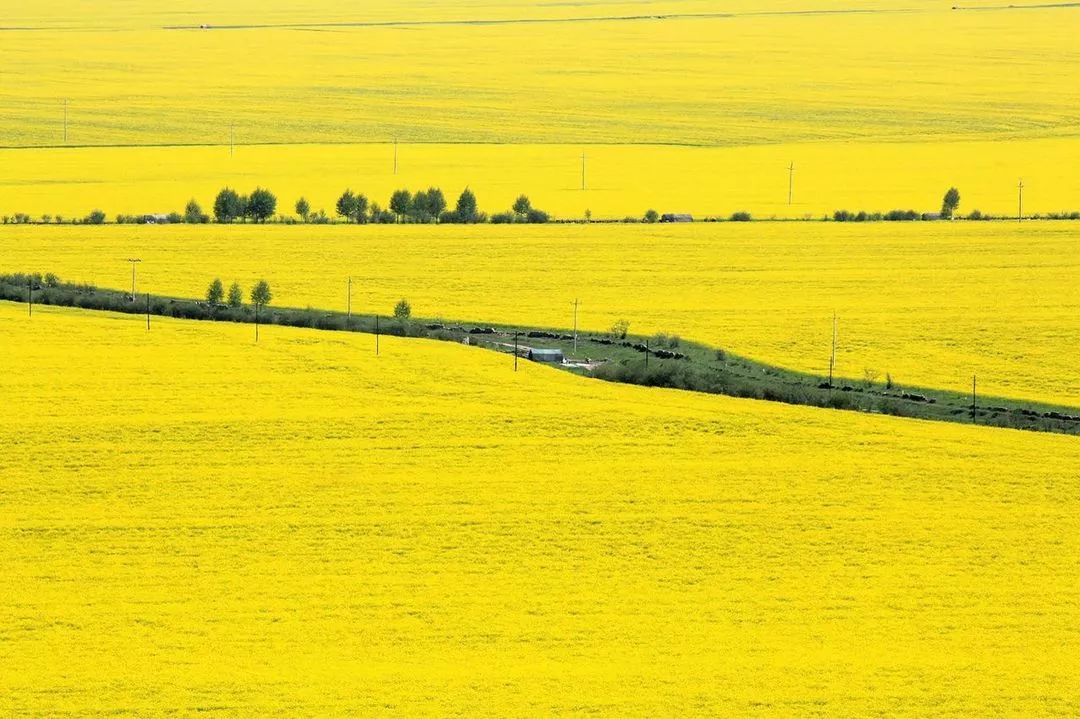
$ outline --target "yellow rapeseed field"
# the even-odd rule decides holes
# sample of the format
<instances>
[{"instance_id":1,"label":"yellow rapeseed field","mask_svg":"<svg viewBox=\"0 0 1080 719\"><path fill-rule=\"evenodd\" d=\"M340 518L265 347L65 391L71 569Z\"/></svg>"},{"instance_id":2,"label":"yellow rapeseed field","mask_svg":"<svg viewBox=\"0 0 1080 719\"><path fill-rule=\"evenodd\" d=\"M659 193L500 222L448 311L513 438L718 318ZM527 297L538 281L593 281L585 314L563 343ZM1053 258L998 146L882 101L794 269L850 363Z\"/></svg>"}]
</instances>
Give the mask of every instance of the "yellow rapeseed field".
<instances>
[{"instance_id":1,"label":"yellow rapeseed field","mask_svg":"<svg viewBox=\"0 0 1080 719\"><path fill-rule=\"evenodd\" d=\"M605 384L526 363L516 375L506 357L458 345L386 339L376 358L369 338L270 327L254 345L250 326L157 320L148 334L139 318L39 307L31 320L19 305L0 303L4 372L0 374L0 714L16 716L436 716L1019 717L1070 716L1080 712L1079 547L1075 525L1080 447L1073 438L895 419Z\"/></svg>"},{"instance_id":2,"label":"yellow rapeseed field","mask_svg":"<svg viewBox=\"0 0 1080 719\"><path fill-rule=\"evenodd\" d=\"M272 2L191 0L166 6L145 0L76 3L46 0L6 9L0 46L0 148L139 145L133 149L0 150L0 212L76 216L99 206L110 214L178 210L193 194L205 200L223 184L272 186L290 208L300 193L326 209L347 185L384 201L394 187L436 184L480 189L490 209L503 208L522 190L562 217L639 215L648 209L726 214L738 210L797 217L841 208L936 210L947 186L960 185L967 208L1006 214L1016 210L1016 184L1025 179L1032 213L1080 209L1077 143L1080 72L1076 49L1080 11L1071 7L955 11L949 2L882 0L863 2L773 0L550 3L510 2ZM399 175L394 176L389 144L396 137L403 143ZM787 166L796 163L796 201L787 205ZM580 192L581 151L588 155L588 191ZM965 8L1004 5L978 0ZM242 145L230 158L231 139Z\"/></svg>"},{"instance_id":3,"label":"yellow rapeseed field","mask_svg":"<svg viewBox=\"0 0 1080 719\"><path fill-rule=\"evenodd\" d=\"M64 279L117 289L130 286L129 256L140 257L139 289L167 295L201 298L213 277L250 287L259 277L270 281L278 305L345 310L347 277L353 276L353 309L388 315L399 298L408 298L417 316L564 327L573 325L571 301L580 299L579 323L585 329L607 331L617 319L628 319L632 333L663 332L708 342L747 356L801 370L827 373L834 311L839 323L837 374L861 381L867 368L900 384L965 390L976 373L983 393L1080 405L1080 381L1075 350L1080 343L1080 246L1074 222L986 223L848 223L731 223L685 226L403 226L263 227L241 226L6 227L0 234L0 272L54 272Z\"/></svg>"},{"instance_id":4,"label":"yellow rapeseed field","mask_svg":"<svg viewBox=\"0 0 1080 719\"><path fill-rule=\"evenodd\" d=\"M1019 211L1017 183L1024 179L1024 215L1080 209L1080 143L1065 138L1009 142L956 142L944 150L939 143L813 143L714 148L611 145L398 145L398 173L394 173L394 144L237 147L233 155L227 147L0 150L0 214L81 218L97 207L109 215L180 212L192 197L208 212L218 191L227 184L246 194L258 185L270 188L278 196L278 214L294 217L295 201L302 196L333 218L335 201L347 187L385 206L393 190L441 187L451 203L466 185L477 194L482 210L506 211L518 194L527 193L535 204L564 219L581 219L589 210L596 219L641 218L647 209L727 218L734 211L748 211L758 218L819 218L838 209L885 211L898 208L937 213L946 189L956 185L961 191L961 215L975 210L1012 217ZM796 165L790 205L788 199L790 163ZM585 157L585 190L582 190L582 153Z\"/></svg>"},{"instance_id":5,"label":"yellow rapeseed field","mask_svg":"<svg viewBox=\"0 0 1080 719\"><path fill-rule=\"evenodd\" d=\"M1080 13L1069 7L960 12L941 0L815 0L615 2L537 3L528 0L451 2L371 0L362 4L248 0L225 3L196 0L165 5L147 0L101 0L90 4L46 0L5 10L3 41L0 46L3 145L54 145L62 143L63 99L69 99L69 144L227 143L230 124L243 142L365 142L398 136L407 141L665 143L726 146L805 141L1008 139L1076 135L1080 88L1075 39ZM996 0L973 0L964 6L1004 5Z\"/></svg>"}]
</instances>

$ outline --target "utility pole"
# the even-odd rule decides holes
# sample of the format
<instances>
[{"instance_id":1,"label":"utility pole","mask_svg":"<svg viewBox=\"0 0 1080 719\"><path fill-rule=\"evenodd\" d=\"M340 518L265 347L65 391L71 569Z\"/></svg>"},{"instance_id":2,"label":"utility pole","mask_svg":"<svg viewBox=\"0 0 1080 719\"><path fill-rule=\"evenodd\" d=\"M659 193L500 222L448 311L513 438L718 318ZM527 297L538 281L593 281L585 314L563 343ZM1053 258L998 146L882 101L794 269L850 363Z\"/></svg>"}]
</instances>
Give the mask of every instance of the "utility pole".
<instances>
[{"instance_id":1,"label":"utility pole","mask_svg":"<svg viewBox=\"0 0 1080 719\"><path fill-rule=\"evenodd\" d=\"M68 105L69 101L66 97L64 100L64 113L63 136L63 141L65 145L68 143Z\"/></svg>"},{"instance_id":2,"label":"utility pole","mask_svg":"<svg viewBox=\"0 0 1080 719\"><path fill-rule=\"evenodd\" d=\"M976 375L973 375L972 386L972 395L971 416L973 424L976 420L977 415L976 396Z\"/></svg>"},{"instance_id":3,"label":"utility pole","mask_svg":"<svg viewBox=\"0 0 1080 719\"><path fill-rule=\"evenodd\" d=\"M586 188L586 155L583 150L581 158L581 189L583 192Z\"/></svg>"},{"instance_id":4,"label":"utility pole","mask_svg":"<svg viewBox=\"0 0 1080 719\"><path fill-rule=\"evenodd\" d=\"M514 371L517 372L518 370L518 339L519 333L515 330L514 337Z\"/></svg>"},{"instance_id":5,"label":"utility pole","mask_svg":"<svg viewBox=\"0 0 1080 719\"><path fill-rule=\"evenodd\" d=\"M1023 183L1021 178L1018 184L1018 222L1022 221L1023 213L1022 215L1023 199Z\"/></svg>"},{"instance_id":6,"label":"utility pole","mask_svg":"<svg viewBox=\"0 0 1080 719\"><path fill-rule=\"evenodd\" d=\"M579 300L575 299L572 304L574 308L573 327L573 340L574 342L573 347L575 358L578 350L577 343L578 345L578 332L577 328L578 318L578 312Z\"/></svg>"},{"instance_id":7,"label":"utility pole","mask_svg":"<svg viewBox=\"0 0 1080 719\"><path fill-rule=\"evenodd\" d=\"M127 260L132 266L132 280L131 301L135 303L136 297L136 265L142 261L138 258L128 258Z\"/></svg>"},{"instance_id":8,"label":"utility pole","mask_svg":"<svg viewBox=\"0 0 1080 719\"><path fill-rule=\"evenodd\" d=\"M829 388L832 389L834 373L837 344L837 318L835 312L833 318L832 340L831 353L829 367Z\"/></svg>"},{"instance_id":9,"label":"utility pole","mask_svg":"<svg viewBox=\"0 0 1080 719\"><path fill-rule=\"evenodd\" d=\"M789 166L789 182L788 203L789 207L792 203L793 195L793 182L794 164L792 161Z\"/></svg>"}]
</instances>

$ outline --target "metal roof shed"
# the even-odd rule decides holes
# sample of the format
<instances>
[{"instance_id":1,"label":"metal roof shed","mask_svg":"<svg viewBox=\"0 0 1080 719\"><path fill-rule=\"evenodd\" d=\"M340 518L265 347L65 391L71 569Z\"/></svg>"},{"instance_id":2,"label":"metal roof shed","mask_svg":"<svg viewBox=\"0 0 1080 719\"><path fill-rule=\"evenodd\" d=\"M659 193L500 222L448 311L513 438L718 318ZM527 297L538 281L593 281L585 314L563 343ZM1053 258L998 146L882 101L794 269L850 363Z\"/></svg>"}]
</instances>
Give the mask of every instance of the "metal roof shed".
<instances>
[{"instance_id":1,"label":"metal roof shed","mask_svg":"<svg viewBox=\"0 0 1080 719\"><path fill-rule=\"evenodd\" d=\"M562 363L564 360L564 355L562 349L534 349L529 349L528 359L535 362L556 363Z\"/></svg>"}]
</instances>

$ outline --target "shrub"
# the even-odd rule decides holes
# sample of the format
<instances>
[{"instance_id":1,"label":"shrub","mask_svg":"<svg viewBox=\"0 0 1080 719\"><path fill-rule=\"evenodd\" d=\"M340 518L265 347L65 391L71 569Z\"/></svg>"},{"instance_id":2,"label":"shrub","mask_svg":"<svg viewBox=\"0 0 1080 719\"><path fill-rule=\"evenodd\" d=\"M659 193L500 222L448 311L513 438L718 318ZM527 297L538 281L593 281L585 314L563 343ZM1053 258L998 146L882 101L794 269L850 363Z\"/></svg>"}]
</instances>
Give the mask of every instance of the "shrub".
<instances>
[{"instance_id":1,"label":"shrub","mask_svg":"<svg viewBox=\"0 0 1080 719\"><path fill-rule=\"evenodd\" d=\"M734 213L730 217L730 221L735 222L750 222L752 219L751 213L743 211L739 211Z\"/></svg>"},{"instance_id":2,"label":"shrub","mask_svg":"<svg viewBox=\"0 0 1080 719\"><path fill-rule=\"evenodd\" d=\"M550 218L548 213L538 209L532 208L526 213L526 222L533 224L541 224L549 222Z\"/></svg>"},{"instance_id":3,"label":"shrub","mask_svg":"<svg viewBox=\"0 0 1080 719\"><path fill-rule=\"evenodd\" d=\"M621 319L614 323L611 329L611 334L618 339L625 339L628 333L630 325L629 320Z\"/></svg>"},{"instance_id":4,"label":"shrub","mask_svg":"<svg viewBox=\"0 0 1080 719\"><path fill-rule=\"evenodd\" d=\"M509 212L500 212L491 216L491 224L509 224L514 223L515 217L513 213Z\"/></svg>"},{"instance_id":5,"label":"shrub","mask_svg":"<svg viewBox=\"0 0 1080 719\"><path fill-rule=\"evenodd\" d=\"M403 298L394 306L393 315L396 319L403 320L408 320L411 316L411 305L407 300Z\"/></svg>"},{"instance_id":6,"label":"shrub","mask_svg":"<svg viewBox=\"0 0 1080 719\"><path fill-rule=\"evenodd\" d=\"M659 218L659 213L655 209L651 209L647 210L644 216L644 221L651 224L658 222Z\"/></svg>"},{"instance_id":7,"label":"shrub","mask_svg":"<svg viewBox=\"0 0 1080 719\"><path fill-rule=\"evenodd\" d=\"M914 221L920 218L918 213L913 210L900 210L892 210L886 213L884 219L887 221Z\"/></svg>"}]
</instances>

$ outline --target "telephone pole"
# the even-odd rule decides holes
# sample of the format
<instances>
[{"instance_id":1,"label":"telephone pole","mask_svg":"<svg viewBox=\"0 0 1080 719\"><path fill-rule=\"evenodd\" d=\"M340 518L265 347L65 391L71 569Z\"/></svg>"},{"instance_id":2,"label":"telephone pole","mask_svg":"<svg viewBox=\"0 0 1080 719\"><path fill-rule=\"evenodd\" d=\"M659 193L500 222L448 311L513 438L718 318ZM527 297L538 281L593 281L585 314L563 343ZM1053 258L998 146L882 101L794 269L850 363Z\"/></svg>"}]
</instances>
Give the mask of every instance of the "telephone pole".
<instances>
[{"instance_id":1,"label":"telephone pole","mask_svg":"<svg viewBox=\"0 0 1080 719\"><path fill-rule=\"evenodd\" d=\"M578 330L577 331L579 299L575 299L572 304L574 309L573 320L573 343L574 355L577 356Z\"/></svg>"},{"instance_id":2,"label":"telephone pole","mask_svg":"<svg viewBox=\"0 0 1080 719\"><path fill-rule=\"evenodd\" d=\"M793 195L793 182L794 164L792 161L789 166L789 182L788 203L789 207L792 203Z\"/></svg>"},{"instance_id":3,"label":"telephone pole","mask_svg":"<svg viewBox=\"0 0 1080 719\"><path fill-rule=\"evenodd\" d=\"M977 416L976 393L976 375L973 375L972 386L972 395L971 416L973 424L976 420Z\"/></svg>"},{"instance_id":4,"label":"telephone pole","mask_svg":"<svg viewBox=\"0 0 1080 719\"><path fill-rule=\"evenodd\" d=\"M131 301L135 303L136 297L136 265L142 261L138 258L128 258L127 260L132 266L132 280Z\"/></svg>"},{"instance_id":5,"label":"telephone pole","mask_svg":"<svg viewBox=\"0 0 1080 719\"><path fill-rule=\"evenodd\" d=\"M837 318L834 312L833 320L831 353L829 367L829 387L831 390L833 386L833 382L837 345Z\"/></svg>"},{"instance_id":6,"label":"telephone pole","mask_svg":"<svg viewBox=\"0 0 1080 719\"><path fill-rule=\"evenodd\" d=\"M1023 188L1024 186L1021 178L1018 184L1018 222L1022 221L1023 213L1022 215L1023 199Z\"/></svg>"}]
</instances>

